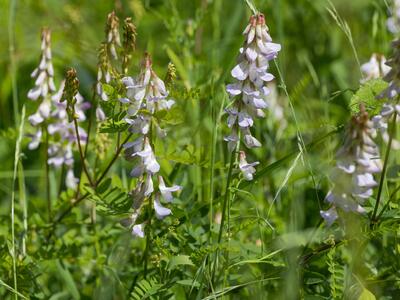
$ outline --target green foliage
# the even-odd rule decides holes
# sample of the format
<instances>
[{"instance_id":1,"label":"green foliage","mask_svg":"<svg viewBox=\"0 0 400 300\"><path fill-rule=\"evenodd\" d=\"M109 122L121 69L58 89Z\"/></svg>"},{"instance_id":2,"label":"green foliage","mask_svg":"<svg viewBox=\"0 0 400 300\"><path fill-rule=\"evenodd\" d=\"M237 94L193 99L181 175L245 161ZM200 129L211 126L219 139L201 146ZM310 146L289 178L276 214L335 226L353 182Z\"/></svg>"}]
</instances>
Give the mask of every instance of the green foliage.
<instances>
[{"instance_id":1,"label":"green foliage","mask_svg":"<svg viewBox=\"0 0 400 300\"><path fill-rule=\"evenodd\" d=\"M377 96L388 86L387 82L386 82L381 79L372 79L363 84L360 88L352 97L350 101L350 105L349 106L353 115L359 114L360 104L364 104L365 108L369 115L373 116L379 114L384 103L383 99L377 99Z\"/></svg>"}]
</instances>

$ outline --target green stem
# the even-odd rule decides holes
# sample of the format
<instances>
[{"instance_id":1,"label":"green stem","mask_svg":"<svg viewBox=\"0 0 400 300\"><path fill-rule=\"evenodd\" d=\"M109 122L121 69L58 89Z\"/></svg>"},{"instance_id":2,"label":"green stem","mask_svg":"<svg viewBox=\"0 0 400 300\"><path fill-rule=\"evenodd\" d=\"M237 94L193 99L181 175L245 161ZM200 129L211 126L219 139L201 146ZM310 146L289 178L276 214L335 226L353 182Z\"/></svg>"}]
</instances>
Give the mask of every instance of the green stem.
<instances>
[{"instance_id":1,"label":"green stem","mask_svg":"<svg viewBox=\"0 0 400 300\"><path fill-rule=\"evenodd\" d=\"M18 299L17 293L18 293L17 279L16 258L15 235L15 188L17 176L18 166L20 158L20 148L22 140L24 128L25 106L23 106L22 111L22 116L21 123L19 127L19 131L18 136L16 143L15 150L14 162L13 179L12 183L11 204L11 224L12 246L12 258L13 278L15 294L14 293L15 299Z\"/></svg>"},{"instance_id":2,"label":"green stem","mask_svg":"<svg viewBox=\"0 0 400 300\"><path fill-rule=\"evenodd\" d=\"M394 199L397 192L400 191L400 186L398 186L392 193L389 199L382 209L380 213L378 215L376 219L378 221L381 217L384 212L388 207L389 205L393 200Z\"/></svg>"},{"instance_id":3,"label":"green stem","mask_svg":"<svg viewBox=\"0 0 400 300\"><path fill-rule=\"evenodd\" d=\"M255 6L252 2L251 0L245 0L246 3L252 11L255 16L258 12Z\"/></svg>"},{"instance_id":4,"label":"green stem","mask_svg":"<svg viewBox=\"0 0 400 300\"><path fill-rule=\"evenodd\" d=\"M219 230L218 238L217 243L220 244L222 237L226 214L227 207L230 195L230 188L234 164L236 155L232 151L231 155L229 167L228 174L225 191L223 206L222 211L221 222ZM211 282L214 282L214 280L216 269L216 263L218 255L218 251L217 249L214 259L213 271L212 273Z\"/></svg>"},{"instance_id":5,"label":"green stem","mask_svg":"<svg viewBox=\"0 0 400 300\"><path fill-rule=\"evenodd\" d=\"M48 160L49 160L48 150L49 148L49 135L47 125L42 128L45 132L45 145L44 149L45 153L45 168L46 188L46 193L47 205L48 217L48 221L51 222L51 209L52 211L51 205L50 184L50 172Z\"/></svg>"},{"instance_id":6,"label":"green stem","mask_svg":"<svg viewBox=\"0 0 400 300\"><path fill-rule=\"evenodd\" d=\"M371 219L371 224L376 223L377 219L376 220L376 216L379 206L383 189L384 182L386 175L391 148L395 129L397 116L397 112L395 111L394 110L394 115L391 124L389 135L389 139L385 155L384 163L378 189L377 198L374 209Z\"/></svg>"},{"instance_id":7,"label":"green stem","mask_svg":"<svg viewBox=\"0 0 400 300\"><path fill-rule=\"evenodd\" d=\"M16 0L10 0L9 3L9 18L8 27L9 49L10 65L12 89L13 103L14 119L16 126L19 124L19 118L18 109L19 105L18 100L17 74L17 66L15 56L15 17L17 2Z\"/></svg>"},{"instance_id":8,"label":"green stem","mask_svg":"<svg viewBox=\"0 0 400 300\"><path fill-rule=\"evenodd\" d=\"M89 173L86 165L86 161L84 155L81 145L81 144L78 127L77 120L76 121L75 117L73 121L76 135L79 152L82 165L84 171L88 179L91 186L94 187L95 185Z\"/></svg>"}]
</instances>

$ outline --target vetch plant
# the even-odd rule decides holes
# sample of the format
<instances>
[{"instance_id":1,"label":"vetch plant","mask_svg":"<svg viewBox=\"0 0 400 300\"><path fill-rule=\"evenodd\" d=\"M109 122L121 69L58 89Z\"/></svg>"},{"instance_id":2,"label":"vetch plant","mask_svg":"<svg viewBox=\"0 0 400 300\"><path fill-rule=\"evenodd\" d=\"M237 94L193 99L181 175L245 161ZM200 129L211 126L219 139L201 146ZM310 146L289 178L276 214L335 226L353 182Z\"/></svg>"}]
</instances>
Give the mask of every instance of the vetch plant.
<instances>
[{"instance_id":1,"label":"vetch plant","mask_svg":"<svg viewBox=\"0 0 400 300\"><path fill-rule=\"evenodd\" d=\"M174 105L175 101L168 98L169 94L164 83L156 74L152 68L152 61L149 54L145 54L141 72L137 78L127 77L122 78L122 82L126 89L126 97L120 99L120 102L127 106L127 116L125 120L130 126L129 130L133 133L138 135L135 141L124 144L125 152L125 157L129 160L139 158L139 161L130 174L133 177L138 178L136 187L132 195L134 200L133 205L134 211L129 220L124 220L122 224L129 225L133 225L132 230L132 235L140 237L144 237L144 223L136 224L135 223L142 209L143 201L148 200L148 208L153 207L157 218L162 219L171 214L171 210L163 206L161 199L168 203L172 202L173 198L171 193L179 191L181 187L175 185L171 187L166 187L163 177L159 175L160 170L160 166L156 159L154 152L154 139L157 135L163 138L166 134L165 130L160 127L155 118L155 114L163 110L168 110ZM157 181L158 191L154 187L154 181ZM151 225L151 218L147 222Z\"/></svg>"},{"instance_id":2,"label":"vetch plant","mask_svg":"<svg viewBox=\"0 0 400 300\"><path fill-rule=\"evenodd\" d=\"M338 218L338 210L345 212L365 213L363 206L364 202L373 195L373 190L378 184L374 178L374 174L381 172L382 168L382 164L379 155L380 155L378 146L374 143L375 130L372 125L373 125L363 107L361 107L359 115L353 117L348 127L343 145L337 152L336 161L336 166L333 171L331 177L333 187L329 192L325 199L331 206L327 211L321 210L320 214L326 221L329 226Z\"/></svg>"},{"instance_id":3,"label":"vetch plant","mask_svg":"<svg viewBox=\"0 0 400 300\"><path fill-rule=\"evenodd\" d=\"M261 147L261 143L251 134L250 129L254 123L253 117L264 117L263 109L267 109L268 105L266 98L270 92L266 84L273 80L274 76L268 72L269 62L276 58L281 48L280 44L272 43L272 39L268 32L268 28L263 14L258 14L251 17L248 25L243 33L246 38L243 46L238 57L238 63L232 70L231 74L237 81L236 83L227 85L227 91L232 98L233 103L225 110L228 114L228 126L231 130L231 134L224 139L228 142L228 147L231 152L235 149L241 134L247 148Z\"/></svg>"}]
</instances>

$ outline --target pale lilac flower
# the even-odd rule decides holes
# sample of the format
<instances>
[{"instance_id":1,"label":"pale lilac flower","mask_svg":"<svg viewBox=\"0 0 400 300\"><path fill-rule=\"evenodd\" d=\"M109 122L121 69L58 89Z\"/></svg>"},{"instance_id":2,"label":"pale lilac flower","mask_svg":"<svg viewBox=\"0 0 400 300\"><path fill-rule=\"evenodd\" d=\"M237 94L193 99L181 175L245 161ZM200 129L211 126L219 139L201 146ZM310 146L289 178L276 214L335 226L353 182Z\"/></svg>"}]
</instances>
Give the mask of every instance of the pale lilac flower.
<instances>
[{"instance_id":1,"label":"pale lilac flower","mask_svg":"<svg viewBox=\"0 0 400 300\"><path fill-rule=\"evenodd\" d=\"M132 227L132 235L136 237L144 238L144 225L143 223L141 224L137 224Z\"/></svg>"},{"instance_id":2,"label":"pale lilac flower","mask_svg":"<svg viewBox=\"0 0 400 300\"><path fill-rule=\"evenodd\" d=\"M156 195L154 199L153 206L154 204L154 208L156 215L156 217L161 220L172 213L172 211L168 208L165 207L160 203L158 195Z\"/></svg>"},{"instance_id":3,"label":"pale lilac flower","mask_svg":"<svg viewBox=\"0 0 400 300\"><path fill-rule=\"evenodd\" d=\"M374 174L381 172L382 167L382 163L379 157L379 150L373 139L375 132L367 113L362 108L359 116L353 118L348 130L343 146L338 150L336 166L332 173L331 178L333 186L326 197L326 201L331 204L331 208L327 211L321 211L320 214L326 220L328 224L332 224L337 217L337 209L347 212L365 213L365 209L362 206L366 199L373 195L373 188L378 185L374 178Z\"/></svg>"},{"instance_id":4,"label":"pale lilac flower","mask_svg":"<svg viewBox=\"0 0 400 300\"><path fill-rule=\"evenodd\" d=\"M160 169L160 165L158 163L156 159L152 148L147 137L144 140L144 146L143 150L135 153L134 155L140 156L142 159L142 161L146 171L152 174L158 173Z\"/></svg>"},{"instance_id":5,"label":"pale lilac flower","mask_svg":"<svg viewBox=\"0 0 400 300\"><path fill-rule=\"evenodd\" d=\"M74 176L74 173L72 168L71 168L67 170L66 178L65 181L67 188L75 190L79 181L79 179Z\"/></svg>"},{"instance_id":6,"label":"pale lilac flower","mask_svg":"<svg viewBox=\"0 0 400 300\"><path fill-rule=\"evenodd\" d=\"M176 192L181 190L182 188L183 187L176 185L171 186L173 187L166 187L164 180L162 176L158 176L159 182L159 189L161 194L165 201L170 202L172 202L173 199L172 192Z\"/></svg>"},{"instance_id":7,"label":"pale lilac flower","mask_svg":"<svg viewBox=\"0 0 400 300\"><path fill-rule=\"evenodd\" d=\"M239 168L244 178L249 181L253 180L253 175L256 171L254 167L255 166L259 164L259 162L248 163L246 159L246 155L244 151L240 151L239 156Z\"/></svg>"},{"instance_id":8,"label":"pale lilac flower","mask_svg":"<svg viewBox=\"0 0 400 300\"><path fill-rule=\"evenodd\" d=\"M390 67L386 65L386 59L384 55L374 53L371 57L369 61L370 62L364 63L361 67L361 71L364 77L360 80L363 84L364 83L372 79L375 79L384 77L389 72L391 68Z\"/></svg>"},{"instance_id":9,"label":"pale lilac flower","mask_svg":"<svg viewBox=\"0 0 400 300\"><path fill-rule=\"evenodd\" d=\"M42 131L41 128L37 128L36 132L34 134L30 135L31 139L31 141L28 145L28 149L30 150L34 150L38 148L40 144L42 135Z\"/></svg>"}]
</instances>

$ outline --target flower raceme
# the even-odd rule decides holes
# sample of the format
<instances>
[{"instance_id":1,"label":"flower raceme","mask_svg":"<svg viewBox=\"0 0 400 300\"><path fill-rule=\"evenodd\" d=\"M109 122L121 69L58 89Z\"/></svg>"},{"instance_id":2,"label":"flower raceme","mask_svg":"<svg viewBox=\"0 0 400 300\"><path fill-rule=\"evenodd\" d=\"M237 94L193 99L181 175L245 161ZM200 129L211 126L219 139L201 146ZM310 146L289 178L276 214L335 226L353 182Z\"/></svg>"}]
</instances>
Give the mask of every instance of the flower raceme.
<instances>
[{"instance_id":1,"label":"flower raceme","mask_svg":"<svg viewBox=\"0 0 400 300\"><path fill-rule=\"evenodd\" d=\"M237 128L241 130L244 137L244 143L249 148L260 147L261 143L252 136L250 130L254 123L253 118L264 116L263 109L268 107L266 99L270 92L267 86L267 82L273 81L274 76L268 72L269 62L277 57L277 55L281 48L279 44L273 43L271 38L268 32L268 28L265 22L265 18L263 14L251 16L250 21L243 34L246 36L245 41L238 57L238 64L232 69L231 74L237 81L235 83L227 85L226 89L228 93L232 98L236 97L231 107L225 110L228 114L228 127L232 129L231 135L225 138L232 152L238 139Z\"/></svg>"},{"instance_id":2,"label":"flower raceme","mask_svg":"<svg viewBox=\"0 0 400 300\"><path fill-rule=\"evenodd\" d=\"M380 99L386 99L386 101L383 105L380 113L372 118L373 123L375 128L381 132L383 140L388 143L389 137L388 129L390 121L396 114L396 121L400 123L400 107L399 103L400 83L400 40L396 40L391 44L394 51L393 55L386 63L387 67L389 70L383 79L390 84L377 98ZM400 149L400 141L393 139L392 142L392 149Z\"/></svg>"},{"instance_id":3,"label":"flower raceme","mask_svg":"<svg viewBox=\"0 0 400 300\"><path fill-rule=\"evenodd\" d=\"M138 136L135 140L124 144L125 156L126 160L133 160L139 158L139 161L129 174L137 179L136 189L131 193L133 200L133 212L129 218L121 221L123 225L132 227L131 231L134 236L140 237L144 237L144 233L145 223L135 224L138 218L145 200L154 208L155 214L158 219L162 219L171 214L173 212L168 208L163 206L161 200L170 204L173 199L172 192L178 192L182 187L175 185L171 187L167 187L163 177L157 174L160 172L160 165L157 161L152 144L153 132L152 128L156 127L158 132L163 132L162 137L165 137L165 133L153 120L154 113L161 110L168 110L174 105L175 101L168 98L169 94L164 83L156 74L152 69L152 62L150 56L146 53L141 72L137 78L125 77L121 80L126 90L126 95L119 100L127 108L127 116L125 120L130 126L129 130Z\"/></svg>"},{"instance_id":4,"label":"flower raceme","mask_svg":"<svg viewBox=\"0 0 400 300\"><path fill-rule=\"evenodd\" d=\"M379 150L373 139L375 132L367 113L362 107L360 115L352 118L350 125L347 130L345 140L343 146L338 150L336 166L332 172L331 179L334 185L327 195L325 200L331 204L331 208L326 211L321 211L320 214L326 221L329 226L338 218L338 210L349 212L364 213L365 209L362 206L366 199L373 195L373 188L378 185L374 178L374 174L381 172L382 164L379 155Z\"/></svg>"},{"instance_id":5,"label":"flower raceme","mask_svg":"<svg viewBox=\"0 0 400 300\"><path fill-rule=\"evenodd\" d=\"M28 118L29 122L34 126L37 126L50 117L51 105L51 93L55 91L56 89L54 82L54 71L52 62L51 45L51 33L49 29L43 28L41 35L41 56L39 65L31 74L31 78L36 78L35 83L35 87L29 90L27 97L34 101L41 99L37 112ZM30 149L34 149L38 145L36 141L38 136L41 136L41 130L40 128L36 134L36 138L32 144L29 145Z\"/></svg>"},{"instance_id":6,"label":"flower raceme","mask_svg":"<svg viewBox=\"0 0 400 300\"><path fill-rule=\"evenodd\" d=\"M41 40L41 50L42 52L39 67L34 70L31 77L36 77L35 86L28 93L28 98L35 100L42 99L37 112L30 116L28 120L35 129L34 133L28 147L31 151L39 147L43 135L42 129L49 135L47 152L48 156L47 164L51 165L57 168L66 165L66 172L65 183L68 188L75 189L78 179L74 177L73 168L74 161L73 154L73 150L77 140L74 127L68 120L67 102L63 101L63 93L65 85L65 79L61 84L60 89L56 92L54 81L54 71L53 69L50 43L51 37L50 30L43 28ZM69 107L74 113L74 117L80 122L87 120L84 111L90 107L90 103L84 101L83 97L77 91L74 96L74 108ZM87 138L87 134L80 126L78 129L80 140L84 143Z\"/></svg>"}]
</instances>

